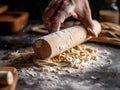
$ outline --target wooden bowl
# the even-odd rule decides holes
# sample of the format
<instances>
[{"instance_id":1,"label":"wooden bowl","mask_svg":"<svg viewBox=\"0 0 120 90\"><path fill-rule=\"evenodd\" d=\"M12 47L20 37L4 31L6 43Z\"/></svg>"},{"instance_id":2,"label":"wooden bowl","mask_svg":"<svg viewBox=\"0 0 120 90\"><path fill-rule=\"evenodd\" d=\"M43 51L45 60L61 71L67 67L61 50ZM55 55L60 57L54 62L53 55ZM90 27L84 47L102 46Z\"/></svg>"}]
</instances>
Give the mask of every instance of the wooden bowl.
<instances>
[{"instance_id":1,"label":"wooden bowl","mask_svg":"<svg viewBox=\"0 0 120 90\"><path fill-rule=\"evenodd\" d=\"M6 33L9 32L14 32L12 33L18 32L23 29L25 25L26 25L28 21L29 13L27 12L7 12L3 14L0 14L0 30L3 30L1 31L5 33L6 31Z\"/></svg>"}]
</instances>

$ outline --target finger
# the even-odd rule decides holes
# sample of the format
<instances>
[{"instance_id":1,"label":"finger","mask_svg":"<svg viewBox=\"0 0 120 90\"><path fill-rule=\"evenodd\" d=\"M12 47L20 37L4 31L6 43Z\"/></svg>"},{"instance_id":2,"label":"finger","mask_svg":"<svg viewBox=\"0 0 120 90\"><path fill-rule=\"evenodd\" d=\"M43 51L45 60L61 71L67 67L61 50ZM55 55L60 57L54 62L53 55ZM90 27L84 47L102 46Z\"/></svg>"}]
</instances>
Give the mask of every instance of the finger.
<instances>
[{"instance_id":1,"label":"finger","mask_svg":"<svg viewBox=\"0 0 120 90\"><path fill-rule=\"evenodd\" d=\"M66 19L65 15L66 17L66 13L64 11L60 10L58 10L58 12L52 17L51 18L51 32L55 32L60 30L61 23L64 22L65 18Z\"/></svg>"},{"instance_id":2,"label":"finger","mask_svg":"<svg viewBox=\"0 0 120 90\"><path fill-rule=\"evenodd\" d=\"M72 16L75 18L79 19L85 26L87 28L88 34L88 35L96 37L98 35L94 32L95 30L94 29L94 25L92 21L91 12L88 2L88 0L86 0L82 1L84 0L77 2L76 5L78 7L75 8L75 12ZM82 5L81 6L77 4L81 4L82 2ZM79 0L77 0L77 1L78 1Z\"/></svg>"},{"instance_id":3,"label":"finger","mask_svg":"<svg viewBox=\"0 0 120 90\"><path fill-rule=\"evenodd\" d=\"M97 34L94 29L87 28L88 34L90 36L97 37Z\"/></svg>"},{"instance_id":4,"label":"finger","mask_svg":"<svg viewBox=\"0 0 120 90\"><path fill-rule=\"evenodd\" d=\"M48 18L52 17L59 8L62 2L62 0L52 0L48 6L45 10L45 13L44 11L43 16Z\"/></svg>"},{"instance_id":5,"label":"finger","mask_svg":"<svg viewBox=\"0 0 120 90\"><path fill-rule=\"evenodd\" d=\"M43 14L43 22L50 33L51 32L59 30L58 29L57 25L58 27L60 25L56 22L58 21L53 18L56 18L55 15L58 10L56 9L59 9L61 4L61 1L63 0L52 0L46 9ZM52 22L53 20L53 24ZM54 25L55 23L56 25Z\"/></svg>"},{"instance_id":6,"label":"finger","mask_svg":"<svg viewBox=\"0 0 120 90\"><path fill-rule=\"evenodd\" d=\"M60 30L61 23L59 22L53 22L55 23L51 23L51 26L49 30L48 29L49 33L52 33Z\"/></svg>"}]
</instances>

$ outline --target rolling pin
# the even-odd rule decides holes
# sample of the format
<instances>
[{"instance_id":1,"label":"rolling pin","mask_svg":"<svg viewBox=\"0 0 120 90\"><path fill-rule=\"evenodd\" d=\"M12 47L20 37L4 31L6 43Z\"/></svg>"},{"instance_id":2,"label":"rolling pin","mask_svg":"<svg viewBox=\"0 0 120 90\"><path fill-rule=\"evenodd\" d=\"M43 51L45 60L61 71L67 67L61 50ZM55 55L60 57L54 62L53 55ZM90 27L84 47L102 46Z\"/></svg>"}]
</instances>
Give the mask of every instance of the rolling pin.
<instances>
[{"instance_id":1,"label":"rolling pin","mask_svg":"<svg viewBox=\"0 0 120 90\"><path fill-rule=\"evenodd\" d=\"M8 71L0 71L0 85L11 85L13 82L13 76L12 72Z\"/></svg>"},{"instance_id":2,"label":"rolling pin","mask_svg":"<svg viewBox=\"0 0 120 90\"><path fill-rule=\"evenodd\" d=\"M84 26L80 25L82 26L75 26L61 30L47 35L40 38L36 40L34 44L33 43L33 48L36 55L38 57L41 59L46 59L51 58L71 48L86 41L92 37L88 37L87 35L87 31ZM101 27L99 23L100 22L94 21L93 22L95 26L95 30L96 34L99 34L101 30Z\"/></svg>"},{"instance_id":3,"label":"rolling pin","mask_svg":"<svg viewBox=\"0 0 120 90\"><path fill-rule=\"evenodd\" d=\"M15 90L17 84L18 78L18 73L16 68L14 67L7 67L9 66L6 67L0 66L0 90Z\"/></svg>"}]
</instances>

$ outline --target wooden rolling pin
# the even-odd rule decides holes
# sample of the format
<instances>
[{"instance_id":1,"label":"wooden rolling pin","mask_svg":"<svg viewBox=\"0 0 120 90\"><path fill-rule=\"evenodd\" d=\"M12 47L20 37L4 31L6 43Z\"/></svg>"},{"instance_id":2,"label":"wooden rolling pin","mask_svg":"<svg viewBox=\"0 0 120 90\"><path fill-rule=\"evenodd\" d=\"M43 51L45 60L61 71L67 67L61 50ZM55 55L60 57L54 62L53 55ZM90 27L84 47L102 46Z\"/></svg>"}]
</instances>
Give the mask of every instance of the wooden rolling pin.
<instances>
[{"instance_id":1,"label":"wooden rolling pin","mask_svg":"<svg viewBox=\"0 0 120 90\"><path fill-rule=\"evenodd\" d=\"M87 35L87 31L84 26L80 25L82 26L76 26L64 29L60 31L53 33L50 34L42 37L36 40L33 46L34 51L37 56L42 59L52 58L53 57L65 51L66 50L71 48L79 44L84 42L89 39L91 38L89 37L88 39ZM101 30L101 26L100 26L99 22L95 21L93 21L95 25L95 31L98 35L99 34Z\"/></svg>"},{"instance_id":2,"label":"wooden rolling pin","mask_svg":"<svg viewBox=\"0 0 120 90\"><path fill-rule=\"evenodd\" d=\"M8 71L0 71L0 85L11 85L13 82L13 76L12 72Z\"/></svg>"},{"instance_id":3,"label":"wooden rolling pin","mask_svg":"<svg viewBox=\"0 0 120 90\"><path fill-rule=\"evenodd\" d=\"M16 68L12 67L1 67L0 65L0 90L15 90L18 78L18 73Z\"/></svg>"}]
</instances>

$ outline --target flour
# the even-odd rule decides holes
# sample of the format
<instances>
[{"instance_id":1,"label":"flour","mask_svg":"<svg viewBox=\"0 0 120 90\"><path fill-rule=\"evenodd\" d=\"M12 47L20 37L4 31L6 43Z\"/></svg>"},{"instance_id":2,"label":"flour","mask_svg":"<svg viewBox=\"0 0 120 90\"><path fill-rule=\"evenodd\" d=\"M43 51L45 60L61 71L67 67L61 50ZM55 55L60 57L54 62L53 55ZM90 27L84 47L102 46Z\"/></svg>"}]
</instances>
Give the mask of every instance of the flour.
<instances>
[{"instance_id":1,"label":"flour","mask_svg":"<svg viewBox=\"0 0 120 90\"><path fill-rule=\"evenodd\" d=\"M79 45L66 51L53 58L46 60L41 60L36 57L32 49L32 48L25 50L27 49L20 51L22 50L18 50L15 52L10 53L10 55L8 57L9 60L7 60L13 64L11 65L13 65L18 68L19 76L20 77L31 77L41 76L41 75L45 77L48 74L46 73L61 74L68 74L78 72L84 72L84 73L97 67L101 67L105 65L106 64L111 64L112 62L113 61L109 58L107 57L111 54L108 51L104 50L99 50L96 48L91 47L86 45Z\"/></svg>"},{"instance_id":2,"label":"flour","mask_svg":"<svg viewBox=\"0 0 120 90\"><path fill-rule=\"evenodd\" d=\"M103 67L107 65L112 64L112 60L108 57L112 54L111 53L104 49L105 50L102 50L98 48L86 44L87 45L82 44L84 45L79 45L64 52L53 58L46 60L41 60L36 57L32 49L33 48L22 49L21 51L21 49L14 52L11 52L8 57L8 62L10 63L17 68L19 76L19 79L23 79L25 83L26 84L30 86L35 85L37 84L38 90L56 90L60 88L61 89L59 90L64 89L65 85L71 86L77 90L80 85L82 89L83 87L83 90L86 88L86 83L90 83L87 81L80 82L76 81L83 77L84 73L95 70L100 67ZM93 80L95 80L98 78L95 76L91 76L89 77ZM95 87L99 87L101 85L96 84ZM74 80L71 79L73 78ZM92 89L92 86L91 87Z\"/></svg>"}]
</instances>

